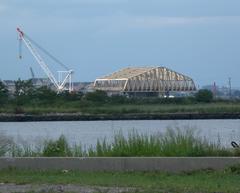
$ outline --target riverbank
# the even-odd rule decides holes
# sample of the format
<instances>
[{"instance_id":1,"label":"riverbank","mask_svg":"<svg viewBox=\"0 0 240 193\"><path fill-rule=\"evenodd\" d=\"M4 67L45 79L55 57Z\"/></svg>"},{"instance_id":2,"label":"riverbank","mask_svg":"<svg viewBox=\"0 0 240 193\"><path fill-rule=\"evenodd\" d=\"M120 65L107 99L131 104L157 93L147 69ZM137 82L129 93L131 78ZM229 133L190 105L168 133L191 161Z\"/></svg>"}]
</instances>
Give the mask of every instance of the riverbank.
<instances>
[{"instance_id":1,"label":"riverbank","mask_svg":"<svg viewBox=\"0 0 240 193\"><path fill-rule=\"evenodd\" d=\"M109 120L182 120L205 119L240 119L240 112L236 112L238 113L138 113L116 114L94 114L72 113L57 113L35 114L19 114L1 113L0 116L0 122L16 122L39 121L86 121Z\"/></svg>"}]
</instances>

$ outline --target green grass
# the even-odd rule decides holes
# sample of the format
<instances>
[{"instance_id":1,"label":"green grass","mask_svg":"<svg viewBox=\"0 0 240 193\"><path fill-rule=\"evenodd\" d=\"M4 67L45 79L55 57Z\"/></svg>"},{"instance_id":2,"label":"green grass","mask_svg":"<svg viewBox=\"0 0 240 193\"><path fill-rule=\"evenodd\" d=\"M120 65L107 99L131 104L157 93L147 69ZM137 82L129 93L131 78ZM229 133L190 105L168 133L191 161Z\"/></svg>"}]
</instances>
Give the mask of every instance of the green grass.
<instances>
[{"instance_id":1,"label":"green grass","mask_svg":"<svg viewBox=\"0 0 240 193\"><path fill-rule=\"evenodd\" d=\"M195 156L193 157L202 156L232 156L237 152L232 152L220 146L220 144L209 143L208 141L202 138L196 136L193 129L188 129L182 130L177 128L175 129L167 129L166 133L162 134L148 135L141 135L136 131L130 132L128 136L125 138L121 132L115 135L112 143L108 143L104 140L105 141L98 141L95 150L89 151L88 156L108 156L112 157L119 156L127 157L136 156L169 156L167 157L176 156Z\"/></svg>"},{"instance_id":2,"label":"green grass","mask_svg":"<svg viewBox=\"0 0 240 193\"><path fill-rule=\"evenodd\" d=\"M223 102L201 103L179 104L170 103L168 104L157 103L151 104L140 103L138 104L120 104L98 103L88 102L86 104L80 101L73 101L71 102L61 103L54 104L54 103L46 105L24 105L20 107L22 112L29 114L35 114L58 113L72 113L95 114L128 114L133 113L137 114L150 113L154 114L165 113L240 113L240 102ZM16 113L16 106L12 105L8 105L4 107L0 107L0 113Z\"/></svg>"},{"instance_id":3,"label":"green grass","mask_svg":"<svg viewBox=\"0 0 240 193\"><path fill-rule=\"evenodd\" d=\"M148 157L166 157L164 156L170 157L174 156L187 157L220 156L240 156L240 149L229 149L222 147L220 143L210 143L204 138L199 137L194 131L194 129L187 128L183 129L175 128L177 129L169 129L163 134L146 135L140 134L134 130L127 135L129 136L125 136L120 132L115 134L112 141L110 142L103 140L97 142L96 146L90 147L83 149L81 145L76 145L70 146L68 142L64 136L60 136L60 138L54 141L53 140L47 141L43 144L33 147L26 145L28 144L18 145L12 144L12 147L7 146L8 150L5 151L7 155L14 157L37 157L41 156L46 157L139 157L143 156Z\"/></svg>"},{"instance_id":4,"label":"green grass","mask_svg":"<svg viewBox=\"0 0 240 193\"><path fill-rule=\"evenodd\" d=\"M132 105L109 105L94 107L90 107L86 109L86 112L93 113L98 113L109 114L113 113L117 114L136 113L152 113L156 114L161 113L227 113L240 112L240 104L228 104L213 103L209 104L190 104L186 105L172 104L142 104L136 105L138 104Z\"/></svg>"},{"instance_id":5,"label":"green grass","mask_svg":"<svg viewBox=\"0 0 240 193\"><path fill-rule=\"evenodd\" d=\"M128 187L135 187L145 191L143 192L162 192L181 193L185 192L200 193L210 192L233 193L240 192L240 187L239 180L240 182L239 167L237 167L237 172L231 168L223 171L199 171L188 173L173 174L156 172L90 172L70 171L66 173L62 171L36 171L26 170L8 169L0 171L0 182L22 184L77 184L86 186L89 185L93 186Z\"/></svg>"}]
</instances>

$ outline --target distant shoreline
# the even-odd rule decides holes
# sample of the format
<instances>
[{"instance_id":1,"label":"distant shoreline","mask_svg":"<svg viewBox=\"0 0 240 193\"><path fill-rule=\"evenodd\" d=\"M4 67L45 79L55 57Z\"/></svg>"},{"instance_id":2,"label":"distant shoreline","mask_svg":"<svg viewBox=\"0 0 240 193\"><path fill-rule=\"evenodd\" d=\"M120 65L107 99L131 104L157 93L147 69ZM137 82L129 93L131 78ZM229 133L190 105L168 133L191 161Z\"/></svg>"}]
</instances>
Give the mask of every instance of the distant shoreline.
<instances>
[{"instance_id":1,"label":"distant shoreline","mask_svg":"<svg viewBox=\"0 0 240 193\"><path fill-rule=\"evenodd\" d=\"M142 113L136 114L111 114L113 115L105 114L91 114L69 113L50 113L48 114L41 114L37 115L31 114L0 114L0 122L23 122L46 121L85 121L118 120L182 120L205 119L240 119L240 113L169 113L155 114L151 113L147 114Z\"/></svg>"}]
</instances>

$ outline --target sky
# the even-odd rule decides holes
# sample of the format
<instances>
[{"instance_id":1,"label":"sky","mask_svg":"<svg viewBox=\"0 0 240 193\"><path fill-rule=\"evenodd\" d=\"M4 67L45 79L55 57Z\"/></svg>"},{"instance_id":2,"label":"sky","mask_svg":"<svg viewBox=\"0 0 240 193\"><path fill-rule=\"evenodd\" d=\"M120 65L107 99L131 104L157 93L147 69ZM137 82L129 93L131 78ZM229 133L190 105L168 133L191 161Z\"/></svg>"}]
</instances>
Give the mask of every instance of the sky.
<instances>
[{"instance_id":1,"label":"sky","mask_svg":"<svg viewBox=\"0 0 240 193\"><path fill-rule=\"evenodd\" d=\"M240 1L236 0L43 0L39 1L27 0L0 0L0 79L26 79L31 78L30 67L32 67L36 77L46 77L27 49L23 46L23 60L18 60L18 37L15 27L19 27L35 41L70 68L74 70L74 81L94 81L94 79L126 67L147 66L164 66L192 77L198 86L216 83L218 85L227 86L229 77L231 77L233 87L240 87L239 75L240 69ZM53 72L62 69L43 56Z\"/></svg>"}]
</instances>

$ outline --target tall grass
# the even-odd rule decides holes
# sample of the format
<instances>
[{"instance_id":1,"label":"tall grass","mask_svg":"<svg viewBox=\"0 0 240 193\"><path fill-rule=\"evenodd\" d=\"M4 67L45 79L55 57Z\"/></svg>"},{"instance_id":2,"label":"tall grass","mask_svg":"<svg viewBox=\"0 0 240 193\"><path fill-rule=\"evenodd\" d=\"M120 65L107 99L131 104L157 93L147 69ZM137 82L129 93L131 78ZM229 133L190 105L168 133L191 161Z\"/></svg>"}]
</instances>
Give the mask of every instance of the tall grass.
<instances>
[{"instance_id":1,"label":"tall grass","mask_svg":"<svg viewBox=\"0 0 240 193\"><path fill-rule=\"evenodd\" d=\"M0 156L4 156L7 152L9 152L13 144L14 144L12 139L8 137L2 133L0 133Z\"/></svg>"},{"instance_id":2,"label":"tall grass","mask_svg":"<svg viewBox=\"0 0 240 193\"><path fill-rule=\"evenodd\" d=\"M107 143L106 140L98 141L96 146L96 150L92 152L90 156L127 156L125 157L132 156L228 156L232 155L232 152L219 145L221 144L210 143L205 139L195 136L193 131L189 129L184 130L176 129L167 129L166 133L162 134L152 135L142 135L135 131L130 132L126 138L121 132L115 135L112 143Z\"/></svg>"},{"instance_id":3,"label":"tall grass","mask_svg":"<svg viewBox=\"0 0 240 193\"><path fill-rule=\"evenodd\" d=\"M192 129L181 129L178 128L174 129L169 129L163 134L146 135L140 134L135 130L132 131L125 137L121 131L115 134L112 141L110 142L105 139L100 141L99 139L96 145L85 149L83 149L81 145L76 145L70 146L68 142L64 136L60 136L58 140L51 140L45 141L42 145L33 147L26 145L19 146L13 145L3 154L15 157L36 157L36 156L53 157L126 157L134 156L139 157L144 156L148 157L155 156L191 156L195 157L202 156L236 156L240 155L240 151L223 147L218 143L213 143L209 142L204 138L199 137Z\"/></svg>"}]
</instances>

